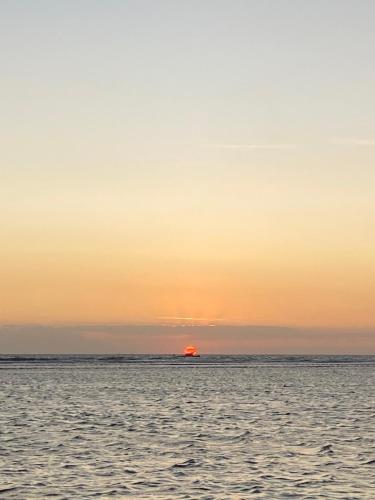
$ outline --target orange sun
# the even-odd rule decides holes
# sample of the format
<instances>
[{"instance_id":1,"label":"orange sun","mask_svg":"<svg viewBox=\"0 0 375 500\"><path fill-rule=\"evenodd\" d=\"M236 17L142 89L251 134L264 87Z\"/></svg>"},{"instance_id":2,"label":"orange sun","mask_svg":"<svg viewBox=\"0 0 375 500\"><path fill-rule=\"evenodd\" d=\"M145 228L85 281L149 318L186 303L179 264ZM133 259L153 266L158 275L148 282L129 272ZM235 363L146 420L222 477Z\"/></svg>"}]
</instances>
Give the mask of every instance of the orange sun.
<instances>
[{"instance_id":1,"label":"orange sun","mask_svg":"<svg viewBox=\"0 0 375 500\"><path fill-rule=\"evenodd\" d=\"M184 350L184 356L189 357L194 357L199 356L198 351L196 347L192 345L188 345Z\"/></svg>"}]
</instances>

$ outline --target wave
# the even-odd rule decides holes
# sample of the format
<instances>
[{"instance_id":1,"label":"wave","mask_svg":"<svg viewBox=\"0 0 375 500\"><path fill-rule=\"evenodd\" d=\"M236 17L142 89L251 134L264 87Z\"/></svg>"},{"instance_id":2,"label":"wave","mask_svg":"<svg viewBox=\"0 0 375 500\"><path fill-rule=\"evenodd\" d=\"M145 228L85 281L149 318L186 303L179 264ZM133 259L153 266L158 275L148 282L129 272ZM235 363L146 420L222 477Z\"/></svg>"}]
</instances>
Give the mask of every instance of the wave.
<instances>
[{"instance_id":1,"label":"wave","mask_svg":"<svg viewBox=\"0 0 375 500\"><path fill-rule=\"evenodd\" d=\"M375 355L212 355L203 355L199 358L185 358L181 355L143 354L60 354L19 354L2 354L0 358L0 368L15 366L19 367L23 366L38 365L58 366L70 365L98 367L105 365L142 365L198 367L226 365L224 366L241 367L263 365L299 365L311 366L351 364L375 364Z\"/></svg>"}]
</instances>

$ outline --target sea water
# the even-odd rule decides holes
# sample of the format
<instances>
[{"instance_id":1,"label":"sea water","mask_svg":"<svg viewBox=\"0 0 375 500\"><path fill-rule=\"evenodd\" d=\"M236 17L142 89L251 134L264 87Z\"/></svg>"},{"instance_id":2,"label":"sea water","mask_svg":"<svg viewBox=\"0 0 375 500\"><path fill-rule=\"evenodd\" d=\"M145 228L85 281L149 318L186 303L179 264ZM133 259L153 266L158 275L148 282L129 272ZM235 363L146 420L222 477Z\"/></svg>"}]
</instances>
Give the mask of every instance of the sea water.
<instances>
[{"instance_id":1,"label":"sea water","mask_svg":"<svg viewBox=\"0 0 375 500\"><path fill-rule=\"evenodd\" d=\"M12 499L76 498L195 499L361 499L375 498L374 409L375 357L327 356L205 356L193 359L170 356L78 356L0 356L0 497Z\"/></svg>"}]
</instances>

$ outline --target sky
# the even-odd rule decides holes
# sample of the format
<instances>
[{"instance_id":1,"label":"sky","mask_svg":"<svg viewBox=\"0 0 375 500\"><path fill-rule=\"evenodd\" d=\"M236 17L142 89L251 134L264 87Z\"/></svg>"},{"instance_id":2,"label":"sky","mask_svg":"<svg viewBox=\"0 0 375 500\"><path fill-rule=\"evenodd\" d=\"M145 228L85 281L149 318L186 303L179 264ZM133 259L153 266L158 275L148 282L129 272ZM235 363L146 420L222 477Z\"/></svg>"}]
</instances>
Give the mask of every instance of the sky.
<instances>
[{"instance_id":1,"label":"sky","mask_svg":"<svg viewBox=\"0 0 375 500\"><path fill-rule=\"evenodd\" d=\"M375 352L375 93L375 61L374 2L347 0L203 0L123 0L91 1L1 0L0 9L1 114L0 123L0 352L31 352L34 346L41 352L176 352L193 340L207 352Z\"/></svg>"}]
</instances>

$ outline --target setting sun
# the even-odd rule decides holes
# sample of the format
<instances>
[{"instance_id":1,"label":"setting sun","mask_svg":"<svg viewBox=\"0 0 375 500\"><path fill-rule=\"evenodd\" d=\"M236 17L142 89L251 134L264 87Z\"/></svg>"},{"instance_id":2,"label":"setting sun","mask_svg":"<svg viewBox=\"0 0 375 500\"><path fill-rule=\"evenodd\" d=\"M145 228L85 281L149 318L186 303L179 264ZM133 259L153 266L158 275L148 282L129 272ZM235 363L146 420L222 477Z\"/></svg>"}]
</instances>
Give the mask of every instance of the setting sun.
<instances>
[{"instance_id":1,"label":"setting sun","mask_svg":"<svg viewBox=\"0 0 375 500\"><path fill-rule=\"evenodd\" d=\"M196 347L192 345L188 345L184 350L184 356L187 357L197 357L199 356L198 351Z\"/></svg>"}]
</instances>

